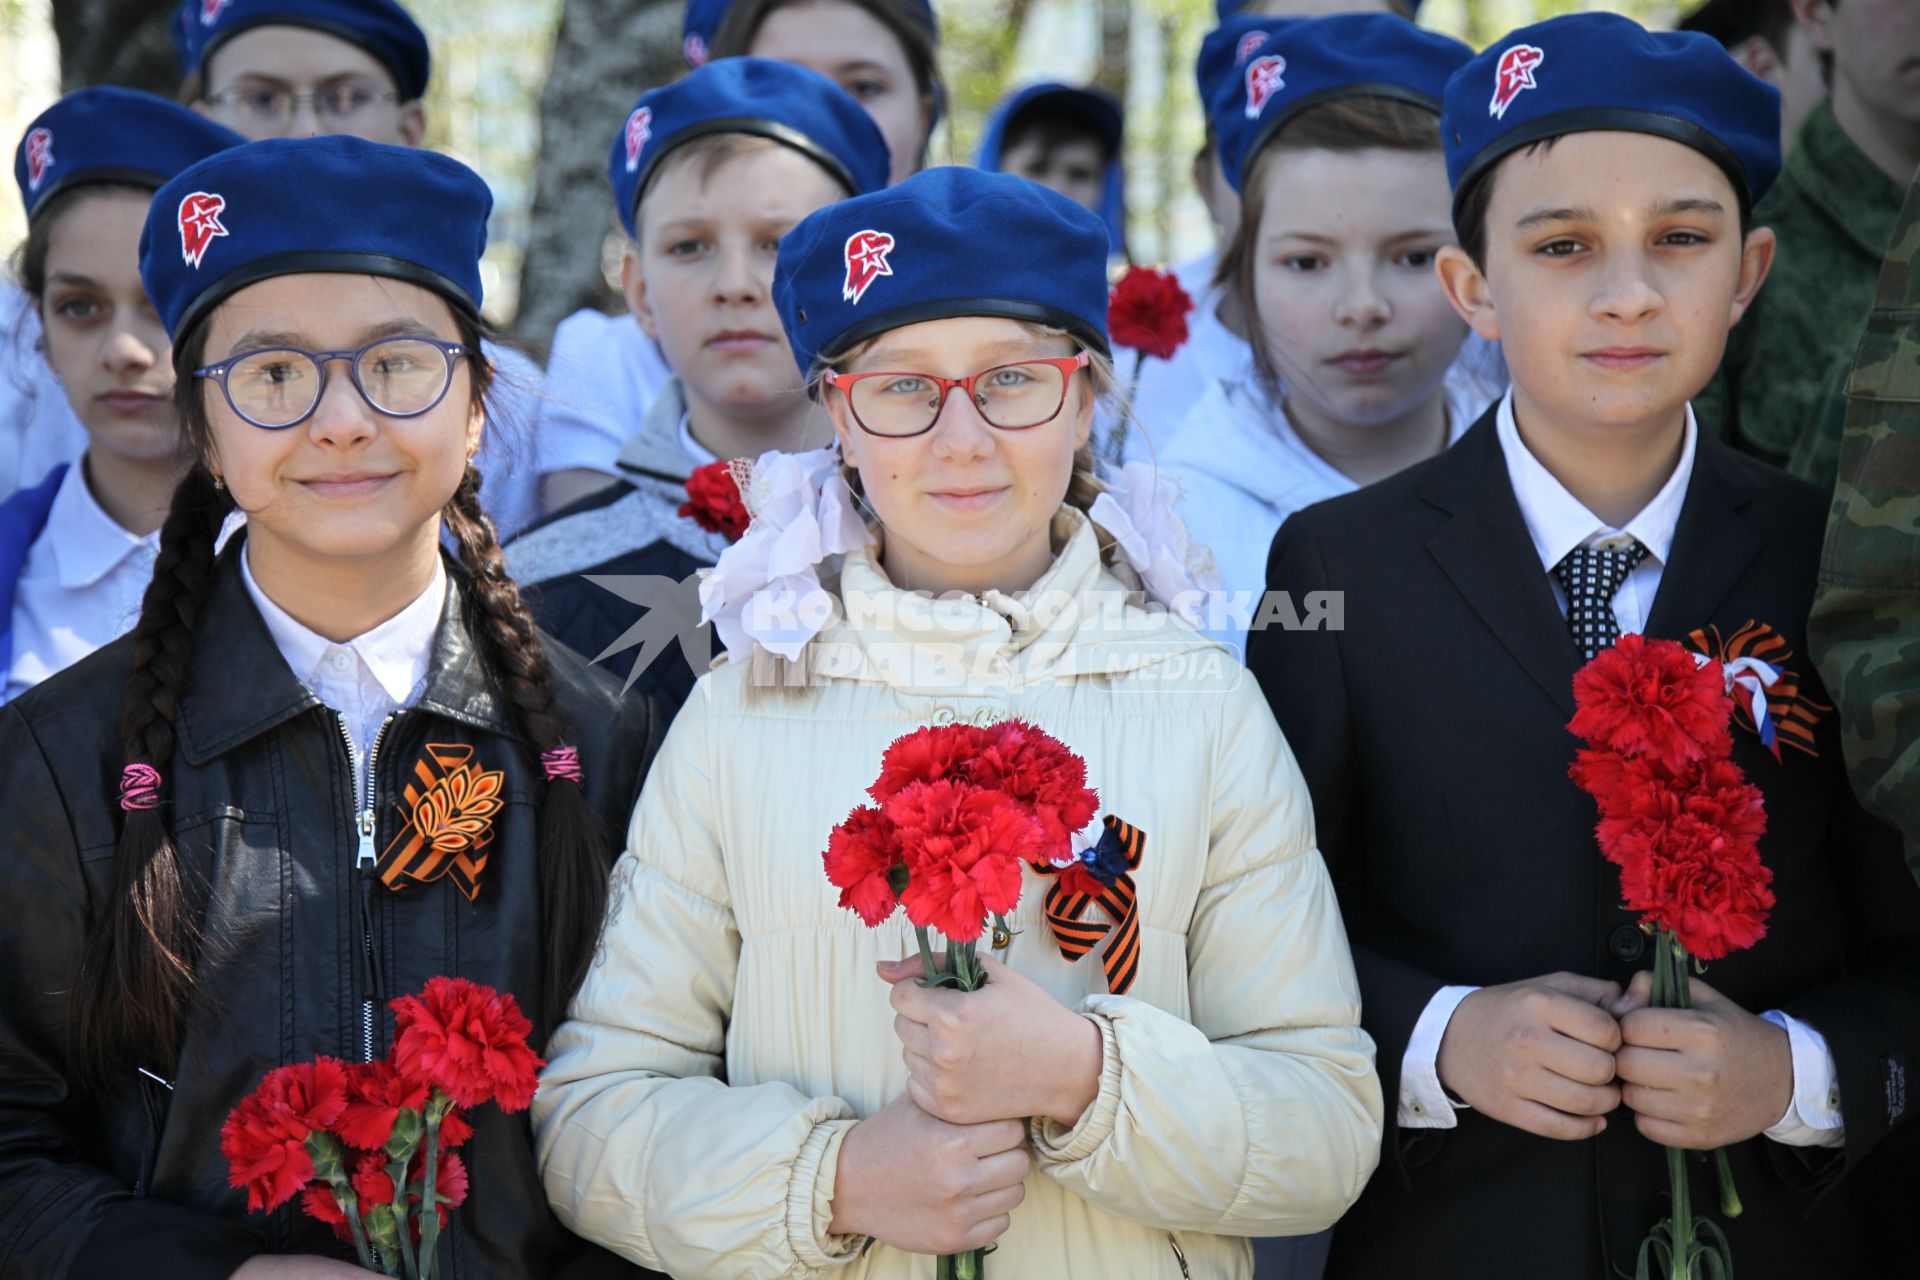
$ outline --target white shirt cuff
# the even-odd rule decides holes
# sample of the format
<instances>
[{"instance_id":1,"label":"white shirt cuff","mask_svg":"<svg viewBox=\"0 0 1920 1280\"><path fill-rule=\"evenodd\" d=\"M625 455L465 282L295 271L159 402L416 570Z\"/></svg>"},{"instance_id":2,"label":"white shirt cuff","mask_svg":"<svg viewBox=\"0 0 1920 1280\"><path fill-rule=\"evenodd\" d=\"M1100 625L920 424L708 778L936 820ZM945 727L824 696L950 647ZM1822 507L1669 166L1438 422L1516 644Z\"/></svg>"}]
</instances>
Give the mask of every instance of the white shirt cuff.
<instances>
[{"instance_id":1,"label":"white shirt cuff","mask_svg":"<svg viewBox=\"0 0 1920 1280\"><path fill-rule=\"evenodd\" d=\"M1403 1128L1453 1128L1458 1124L1454 1111L1467 1108L1449 1097L1438 1079L1437 1056L1447 1027L1460 1002L1479 988L1474 985L1444 986L1434 995L1416 1023L1403 1058L1397 1112L1397 1124Z\"/></svg>"},{"instance_id":2,"label":"white shirt cuff","mask_svg":"<svg viewBox=\"0 0 1920 1280\"><path fill-rule=\"evenodd\" d=\"M1790 1099L1784 1115L1776 1124L1764 1131L1764 1136L1786 1146L1836 1148L1844 1145L1845 1133L1837 1081L1837 1066L1823 1036L1815 1029L1779 1011L1773 1009L1759 1016L1783 1028L1788 1034L1794 1078Z\"/></svg>"}]
</instances>

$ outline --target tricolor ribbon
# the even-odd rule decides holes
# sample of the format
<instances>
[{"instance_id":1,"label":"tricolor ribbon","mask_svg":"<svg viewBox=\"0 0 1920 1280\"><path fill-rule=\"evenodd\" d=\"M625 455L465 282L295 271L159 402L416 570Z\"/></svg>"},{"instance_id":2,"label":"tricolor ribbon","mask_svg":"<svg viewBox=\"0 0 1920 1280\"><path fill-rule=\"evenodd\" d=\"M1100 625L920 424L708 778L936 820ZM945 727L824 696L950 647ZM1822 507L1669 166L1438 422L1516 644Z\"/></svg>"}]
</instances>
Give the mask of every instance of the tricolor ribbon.
<instances>
[{"instance_id":1,"label":"tricolor ribbon","mask_svg":"<svg viewBox=\"0 0 1920 1280\"><path fill-rule=\"evenodd\" d=\"M1078 961L1105 937L1109 939L1101 957L1110 993L1126 994L1137 975L1140 945L1136 890L1131 872L1139 867L1144 848L1145 833L1111 815L1106 815L1100 840L1086 853L1062 865L1030 864L1039 875L1055 877L1044 900L1044 914L1061 953L1070 962ZM1080 919L1089 906L1098 906L1113 922ZM1088 891L1088 885L1099 887L1097 892Z\"/></svg>"},{"instance_id":2,"label":"tricolor ribbon","mask_svg":"<svg viewBox=\"0 0 1920 1280\"><path fill-rule=\"evenodd\" d=\"M1715 660L1721 664L1727 693L1736 699L1735 720L1756 733L1765 747L1779 760L1782 743L1817 757L1812 726L1833 709L1800 695L1798 675L1785 665L1793 656L1785 641L1767 625L1751 620L1723 639L1717 625L1694 630L1688 636L1698 666Z\"/></svg>"},{"instance_id":3,"label":"tricolor ribbon","mask_svg":"<svg viewBox=\"0 0 1920 1280\"><path fill-rule=\"evenodd\" d=\"M380 881L392 890L449 876L469 900L477 898L493 832L493 818L503 805L504 772L485 770L472 761L473 748L466 744L427 744L403 793L408 820L378 859Z\"/></svg>"}]
</instances>

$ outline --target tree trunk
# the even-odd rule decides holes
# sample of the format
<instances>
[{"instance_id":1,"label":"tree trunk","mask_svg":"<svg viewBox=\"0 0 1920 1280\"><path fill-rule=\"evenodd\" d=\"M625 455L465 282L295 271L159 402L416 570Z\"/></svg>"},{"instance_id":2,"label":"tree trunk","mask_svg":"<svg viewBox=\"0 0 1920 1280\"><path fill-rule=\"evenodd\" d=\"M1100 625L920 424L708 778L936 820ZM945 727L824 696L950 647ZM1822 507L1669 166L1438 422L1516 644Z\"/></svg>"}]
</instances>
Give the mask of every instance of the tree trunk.
<instances>
[{"instance_id":1,"label":"tree trunk","mask_svg":"<svg viewBox=\"0 0 1920 1280\"><path fill-rule=\"evenodd\" d=\"M614 310L620 301L607 282L605 264L610 238L620 235L604 166L613 136L640 93L681 76L680 26L684 5L678 0L565 0L547 80L539 105L541 138L535 175L535 195L521 275L520 301L512 336L531 349L543 353L559 320L584 307Z\"/></svg>"},{"instance_id":2,"label":"tree trunk","mask_svg":"<svg viewBox=\"0 0 1920 1280\"><path fill-rule=\"evenodd\" d=\"M59 47L61 86L66 92L103 83L141 89L172 98L179 88L183 73L168 30L174 0L58 0L51 4L53 26Z\"/></svg>"},{"instance_id":3,"label":"tree trunk","mask_svg":"<svg viewBox=\"0 0 1920 1280\"><path fill-rule=\"evenodd\" d=\"M1129 66L1131 5L1129 0L1099 0L1099 15L1101 24L1099 58L1095 78L1097 86L1113 94L1124 103L1127 99L1127 90Z\"/></svg>"}]
</instances>

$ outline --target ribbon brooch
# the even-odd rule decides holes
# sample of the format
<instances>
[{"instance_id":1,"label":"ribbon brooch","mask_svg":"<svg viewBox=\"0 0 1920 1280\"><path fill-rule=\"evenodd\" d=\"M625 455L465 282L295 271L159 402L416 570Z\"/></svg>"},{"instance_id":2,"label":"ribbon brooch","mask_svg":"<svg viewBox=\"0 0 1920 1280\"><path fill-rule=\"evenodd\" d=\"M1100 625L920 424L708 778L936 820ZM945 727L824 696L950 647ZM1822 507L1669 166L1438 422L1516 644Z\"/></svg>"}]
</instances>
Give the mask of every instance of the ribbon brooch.
<instances>
[{"instance_id":1,"label":"ribbon brooch","mask_svg":"<svg viewBox=\"0 0 1920 1280\"><path fill-rule=\"evenodd\" d=\"M501 808L504 772L483 769L472 760L473 748L468 744L429 744L413 768L413 777L402 790L407 820L378 860L380 881L392 890L428 883L447 875L470 900L477 898L493 834L493 818Z\"/></svg>"},{"instance_id":2,"label":"ribbon brooch","mask_svg":"<svg viewBox=\"0 0 1920 1280\"><path fill-rule=\"evenodd\" d=\"M1110 993L1126 994L1137 975L1140 945L1135 886L1131 872L1139 867L1145 844L1144 832L1108 814L1098 840L1061 865L1030 863L1041 876L1054 877L1044 900L1044 915L1062 954L1071 964L1087 954L1104 937L1110 937L1101 957ZM1098 906L1113 922L1080 919L1090 905Z\"/></svg>"},{"instance_id":3,"label":"ribbon brooch","mask_svg":"<svg viewBox=\"0 0 1920 1280\"><path fill-rule=\"evenodd\" d=\"M1798 675L1784 665L1794 656L1782 637L1767 625L1750 619L1725 639L1714 625L1692 631L1688 637L1697 665L1718 660L1725 675L1727 692L1735 701L1734 722L1755 734L1778 761L1782 744L1817 757L1812 726L1833 709L1801 695Z\"/></svg>"}]
</instances>

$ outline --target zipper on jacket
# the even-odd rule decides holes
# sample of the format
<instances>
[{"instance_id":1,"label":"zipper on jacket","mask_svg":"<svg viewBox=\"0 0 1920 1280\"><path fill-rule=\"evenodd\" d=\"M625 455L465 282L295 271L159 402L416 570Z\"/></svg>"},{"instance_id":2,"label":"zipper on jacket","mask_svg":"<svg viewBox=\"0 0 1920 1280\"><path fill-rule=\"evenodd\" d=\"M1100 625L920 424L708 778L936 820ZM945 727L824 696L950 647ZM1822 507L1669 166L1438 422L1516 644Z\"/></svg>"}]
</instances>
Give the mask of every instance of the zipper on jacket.
<instances>
[{"instance_id":1,"label":"zipper on jacket","mask_svg":"<svg viewBox=\"0 0 1920 1280\"><path fill-rule=\"evenodd\" d=\"M397 716L397 712L384 718L369 749L362 796L364 803L353 815L351 828L356 850L354 865L359 877L358 921L361 937L360 960L363 996L361 1012L361 1061L370 1061L374 1058L375 1024L378 1004L384 1000L382 969L376 948L372 909L373 887L377 877L376 820L377 761L384 736ZM352 733L344 716L336 713L351 768L354 752Z\"/></svg>"},{"instance_id":2,"label":"zipper on jacket","mask_svg":"<svg viewBox=\"0 0 1920 1280\"><path fill-rule=\"evenodd\" d=\"M1178 1243L1177 1238L1172 1232L1168 1232L1168 1238L1170 1246L1180 1268L1180 1275L1187 1280L1191 1280L1191 1275L1186 1258Z\"/></svg>"}]
</instances>

